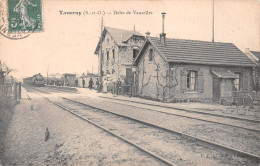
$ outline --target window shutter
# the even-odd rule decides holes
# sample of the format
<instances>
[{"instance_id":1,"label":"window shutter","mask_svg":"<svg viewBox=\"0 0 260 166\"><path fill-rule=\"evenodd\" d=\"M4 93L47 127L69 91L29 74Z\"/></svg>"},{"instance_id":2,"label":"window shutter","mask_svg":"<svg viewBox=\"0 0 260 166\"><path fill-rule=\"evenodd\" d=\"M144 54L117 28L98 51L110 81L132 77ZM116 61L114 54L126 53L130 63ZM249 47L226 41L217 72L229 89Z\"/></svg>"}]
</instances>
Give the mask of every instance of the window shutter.
<instances>
[{"instance_id":1,"label":"window shutter","mask_svg":"<svg viewBox=\"0 0 260 166\"><path fill-rule=\"evenodd\" d=\"M248 89L249 85L249 79L247 74L245 72L243 75L243 85L242 83L243 90L249 90L249 87Z\"/></svg>"},{"instance_id":2,"label":"window shutter","mask_svg":"<svg viewBox=\"0 0 260 166\"><path fill-rule=\"evenodd\" d=\"M186 70L182 70L181 73L181 92L183 92L187 90L187 74L188 74Z\"/></svg>"},{"instance_id":3,"label":"window shutter","mask_svg":"<svg viewBox=\"0 0 260 166\"><path fill-rule=\"evenodd\" d=\"M198 90L199 92L203 92L204 90L204 79L203 72L202 71L198 71Z\"/></svg>"}]
</instances>

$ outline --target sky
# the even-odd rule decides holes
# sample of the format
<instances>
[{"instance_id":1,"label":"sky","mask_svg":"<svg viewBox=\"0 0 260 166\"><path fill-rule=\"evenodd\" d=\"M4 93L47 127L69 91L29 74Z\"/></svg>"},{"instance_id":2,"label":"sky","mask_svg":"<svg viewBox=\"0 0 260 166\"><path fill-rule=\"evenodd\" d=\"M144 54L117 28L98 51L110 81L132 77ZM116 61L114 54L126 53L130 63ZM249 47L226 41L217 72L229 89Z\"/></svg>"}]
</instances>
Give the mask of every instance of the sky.
<instances>
[{"instance_id":1,"label":"sky","mask_svg":"<svg viewBox=\"0 0 260 166\"><path fill-rule=\"evenodd\" d=\"M161 13L166 11L165 22L165 29L166 37L172 38L211 41L212 39L212 0L188 0L154 1L150 0L146 1L118 1L100 0L96 1L70 0L43 0L43 32L33 33L27 38L19 40L10 40L0 35L0 60L7 64L12 68L17 70L11 74L18 78L31 76L37 73L41 73L46 76L49 65L49 74L56 73L76 73L80 74L88 72L87 71L97 73L98 69L98 57L94 53L96 47L100 36L101 15L97 14L93 15L66 15L60 14L60 11L66 12L101 11L107 12L103 16L105 26L130 30L134 28L144 35L147 31L151 32L151 36L159 36L162 30L162 18ZM243 53L247 47L254 51L260 51L260 0L215 0L215 21L215 42L223 42L234 43ZM137 15L133 13L134 10L142 12L148 11L153 13L148 15ZM114 11L131 12L130 14L114 14Z\"/></svg>"}]
</instances>

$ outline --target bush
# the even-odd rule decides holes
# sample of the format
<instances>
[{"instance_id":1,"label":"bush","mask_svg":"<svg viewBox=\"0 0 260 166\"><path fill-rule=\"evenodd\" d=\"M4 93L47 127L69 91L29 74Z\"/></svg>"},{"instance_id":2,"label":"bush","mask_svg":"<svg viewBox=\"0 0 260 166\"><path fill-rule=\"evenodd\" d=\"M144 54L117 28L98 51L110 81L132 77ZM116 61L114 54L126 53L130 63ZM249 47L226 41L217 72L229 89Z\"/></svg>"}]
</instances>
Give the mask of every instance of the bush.
<instances>
[{"instance_id":1,"label":"bush","mask_svg":"<svg viewBox=\"0 0 260 166\"><path fill-rule=\"evenodd\" d=\"M13 114L13 112L15 104L12 98L11 97L1 96L0 97L0 139L0 162L1 160L1 156L3 156L4 144L4 140L7 129L10 121Z\"/></svg>"}]
</instances>

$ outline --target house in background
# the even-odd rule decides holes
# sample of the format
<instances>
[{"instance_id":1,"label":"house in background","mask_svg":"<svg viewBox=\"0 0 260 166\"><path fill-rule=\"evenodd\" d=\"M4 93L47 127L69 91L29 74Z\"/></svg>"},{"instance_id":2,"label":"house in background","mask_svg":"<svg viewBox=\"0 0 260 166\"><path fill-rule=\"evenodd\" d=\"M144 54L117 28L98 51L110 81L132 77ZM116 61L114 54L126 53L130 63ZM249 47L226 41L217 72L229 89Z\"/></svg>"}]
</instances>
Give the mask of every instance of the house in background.
<instances>
[{"instance_id":1,"label":"house in background","mask_svg":"<svg viewBox=\"0 0 260 166\"><path fill-rule=\"evenodd\" d=\"M61 78L64 82L64 85L69 86L74 86L75 85L76 75L77 74L73 74L65 73L63 74L62 74Z\"/></svg>"},{"instance_id":2,"label":"house in background","mask_svg":"<svg viewBox=\"0 0 260 166\"><path fill-rule=\"evenodd\" d=\"M80 77L77 77L78 81L78 85L79 87L83 87L83 80L85 81L85 85L84 85L86 88L89 87L89 82L91 78L93 82L92 88L95 89L96 89L96 80L99 78L98 75L90 73L87 73L85 76L84 72Z\"/></svg>"},{"instance_id":3,"label":"house in background","mask_svg":"<svg viewBox=\"0 0 260 166\"><path fill-rule=\"evenodd\" d=\"M133 71L132 73L133 61L139 52L141 47L144 43L145 37L138 32L134 30L130 31L116 28L104 27L102 34L102 43L100 46L100 40L97 46L95 52L96 55L99 55L99 73L102 77L102 80L107 79L110 85L116 82L118 78L127 84L133 81ZM100 54L100 48L102 49Z\"/></svg>"},{"instance_id":4,"label":"house in background","mask_svg":"<svg viewBox=\"0 0 260 166\"><path fill-rule=\"evenodd\" d=\"M137 79L135 93L140 96L152 98L159 100L168 101L190 100L201 101L212 101L229 103L233 102L234 92L248 91L247 92L252 91L253 79L252 74L254 63L241 51L232 43L226 43L189 40L175 39L166 38L166 33L161 33L159 38L157 37L150 37L148 33L147 38L139 54L135 59L135 64L137 68L136 81Z\"/></svg>"}]
</instances>

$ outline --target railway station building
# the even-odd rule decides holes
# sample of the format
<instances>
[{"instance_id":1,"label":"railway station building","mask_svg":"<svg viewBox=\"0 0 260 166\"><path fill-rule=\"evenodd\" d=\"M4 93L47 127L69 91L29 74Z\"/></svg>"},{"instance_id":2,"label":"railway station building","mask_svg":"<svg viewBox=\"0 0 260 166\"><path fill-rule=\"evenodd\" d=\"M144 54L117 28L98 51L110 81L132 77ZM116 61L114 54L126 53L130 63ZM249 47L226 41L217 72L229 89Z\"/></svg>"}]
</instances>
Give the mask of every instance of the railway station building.
<instances>
[{"instance_id":1,"label":"railway station building","mask_svg":"<svg viewBox=\"0 0 260 166\"><path fill-rule=\"evenodd\" d=\"M95 54L99 56L99 75L101 75L103 81L108 79L108 91L112 91L113 87L115 83L119 78L123 85L129 84L134 82L134 78L132 69L133 67L133 62L139 52L141 47L145 41L145 37L141 34L135 30L125 30L116 28L104 27L104 29L102 32L102 42L99 41L95 50Z\"/></svg>"},{"instance_id":2,"label":"railway station building","mask_svg":"<svg viewBox=\"0 0 260 166\"><path fill-rule=\"evenodd\" d=\"M150 37L148 33L146 39L138 55L134 61L136 69L136 76L135 89L136 95L153 99L165 101L213 101L230 104L234 102L241 102L246 96L250 98L250 93L252 92L253 82L253 68L255 64L241 51L232 43L225 43L204 41L192 40L187 40L167 38L165 33L161 33L159 37Z\"/></svg>"}]
</instances>

